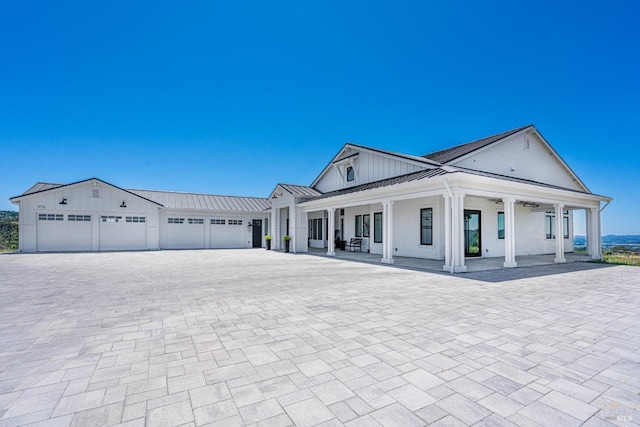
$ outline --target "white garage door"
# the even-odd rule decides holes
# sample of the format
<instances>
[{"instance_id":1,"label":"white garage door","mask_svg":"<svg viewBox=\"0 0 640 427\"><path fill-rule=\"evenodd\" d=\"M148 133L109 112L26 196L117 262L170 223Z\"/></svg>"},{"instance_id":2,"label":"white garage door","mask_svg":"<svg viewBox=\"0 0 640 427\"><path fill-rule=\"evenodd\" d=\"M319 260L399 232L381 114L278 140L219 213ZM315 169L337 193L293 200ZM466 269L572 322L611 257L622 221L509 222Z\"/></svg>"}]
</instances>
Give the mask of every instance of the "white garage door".
<instances>
[{"instance_id":1,"label":"white garage door","mask_svg":"<svg viewBox=\"0 0 640 427\"><path fill-rule=\"evenodd\" d=\"M91 221L92 217L88 215L71 214L67 215L61 214L39 213L37 218L36 231L36 250L41 252L54 251L87 251L92 249L92 225Z\"/></svg>"},{"instance_id":2,"label":"white garage door","mask_svg":"<svg viewBox=\"0 0 640 427\"><path fill-rule=\"evenodd\" d=\"M243 221L241 220L229 219L210 219L210 248L240 248L244 247L243 226Z\"/></svg>"},{"instance_id":3,"label":"white garage door","mask_svg":"<svg viewBox=\"0 0 640 427\"><path fill-rule=\"evenodd\" d=\"M147 250L146 225L146 216L129 216L107 215L100 215L100 229L99 250Z\"/></svg>"},{"instance_id":4,"label":"white garage door","mask_svg":"<svg viewBox=\"0 0 640 427\"><path fill-rule=\"evenodd\" d=\"M166 247L169 249L200 249L205 248L205 229L204 218L193 218L169 217L167 220L167 228Z\"/></svg>"}]
</instances>

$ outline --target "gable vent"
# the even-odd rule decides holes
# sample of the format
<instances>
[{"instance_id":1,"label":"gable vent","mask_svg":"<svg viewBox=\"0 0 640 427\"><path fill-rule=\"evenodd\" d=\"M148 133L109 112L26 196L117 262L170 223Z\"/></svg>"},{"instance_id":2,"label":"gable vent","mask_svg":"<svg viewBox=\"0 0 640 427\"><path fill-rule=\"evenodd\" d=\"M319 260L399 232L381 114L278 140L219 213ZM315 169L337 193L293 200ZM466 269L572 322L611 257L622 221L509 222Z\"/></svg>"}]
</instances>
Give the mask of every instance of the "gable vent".
<instances>
[{"instance_id":1,"label":"gable vent","mask_svg":"<svg viewBox=\"0 0 640 427\"><path fill-rule=\"evenodd\" d=\"M530 149L530 142L529 138L525 138L524 141L524 149L525 151L529 151Z\"/></svg>"},{"instance_id":2,"label":"gable vent","mask_svg":"<svg viewBox=\"0 0 640 427\"><path fill-rule=\"evenodd\" d=\"M92 188L91 197L94 198L100 198L100 189L98 188Z\"/></svg>"}]
</instances>

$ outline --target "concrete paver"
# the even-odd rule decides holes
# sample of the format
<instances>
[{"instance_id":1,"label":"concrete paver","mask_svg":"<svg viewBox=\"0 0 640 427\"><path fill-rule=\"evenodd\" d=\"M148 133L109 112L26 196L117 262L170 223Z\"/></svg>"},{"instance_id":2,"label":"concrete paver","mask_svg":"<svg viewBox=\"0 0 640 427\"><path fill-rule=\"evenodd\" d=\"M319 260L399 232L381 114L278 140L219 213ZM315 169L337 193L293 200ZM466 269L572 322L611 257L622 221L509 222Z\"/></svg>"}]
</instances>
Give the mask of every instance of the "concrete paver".
<instances>
[{"instance_id":1,"label":"concrete paver","mask_svg":"<svg viewBox=\"0 0 640 427\"><path fill-rule=\"evenodd\" d=\"M640 421L640 275L637 268L583 263L538 266L455 275L418 270L420 259L406 269L307 255L288 254L259 250L156 251L152 252L0 255L0 427L28 425L56 426L117 425L129 427L171 425L357 426L430 425L631 425Z\"/></svg>"}]
</instances>

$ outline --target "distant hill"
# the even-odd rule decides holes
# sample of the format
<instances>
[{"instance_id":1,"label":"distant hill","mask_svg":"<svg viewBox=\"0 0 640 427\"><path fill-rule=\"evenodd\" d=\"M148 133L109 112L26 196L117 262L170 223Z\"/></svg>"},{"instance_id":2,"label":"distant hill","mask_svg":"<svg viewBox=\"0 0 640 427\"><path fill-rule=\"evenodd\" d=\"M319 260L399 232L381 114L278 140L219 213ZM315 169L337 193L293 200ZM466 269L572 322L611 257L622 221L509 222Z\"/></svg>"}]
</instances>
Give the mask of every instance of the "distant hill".
<instances>
[{"instance_id":1,"label":"distant hill","mask_svg":"<svg viewBox=\"0 0 640 427\"><path fill-rule=\"evenodd\" d=\"M0 211L0 252L10 252L18 250L18 212L12 211Z\"/></svg>"},{"instance_id":2,"label":"distant hill","mask_svg":"<svg viewBox=\"0 0 640 427\"><path fill-rule=\"evenodd\" d=\"M606 249L611 248L617 246L623 246L632 249L640 249L640 235L607 235L602 237L602 247ZM586 237L584 236L576 235L574 238L574 245L577 247L582 247L586 246Z\"/></svg>"}]
</instances>

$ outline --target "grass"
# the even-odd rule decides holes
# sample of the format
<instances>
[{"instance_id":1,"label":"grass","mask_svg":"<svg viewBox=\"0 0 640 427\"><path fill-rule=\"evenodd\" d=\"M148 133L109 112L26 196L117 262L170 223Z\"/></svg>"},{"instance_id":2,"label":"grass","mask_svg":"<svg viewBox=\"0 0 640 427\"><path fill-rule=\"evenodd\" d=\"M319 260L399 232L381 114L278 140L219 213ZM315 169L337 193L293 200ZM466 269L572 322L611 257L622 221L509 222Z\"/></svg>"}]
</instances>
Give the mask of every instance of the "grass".
<instances>
[{"instance_id":1,"label":"grass","mask_svg":"<svg viewBox=\"0 0 640 427\"><path fill-rule=\"evenodd\" d=\"M603 262L609 264L627 265L634 266L640 266L640 250L635 250L622 246L616 246L611 248L607 249L603 252Z\"/></svg>"}]
</instances>

